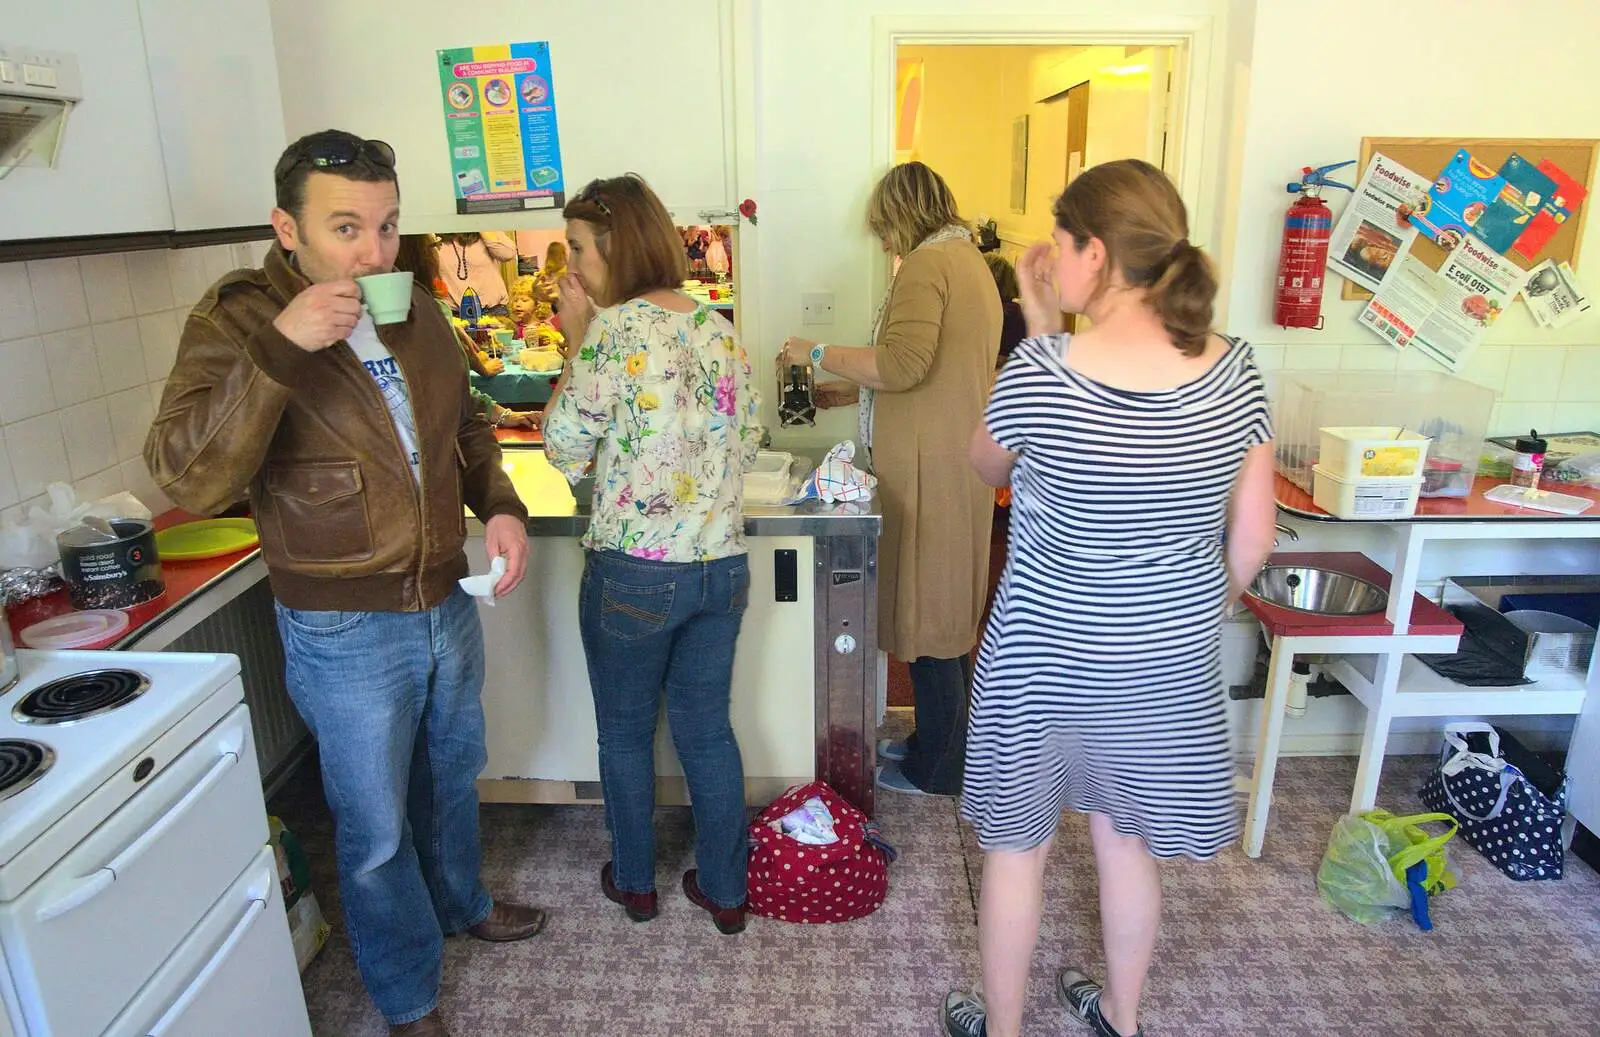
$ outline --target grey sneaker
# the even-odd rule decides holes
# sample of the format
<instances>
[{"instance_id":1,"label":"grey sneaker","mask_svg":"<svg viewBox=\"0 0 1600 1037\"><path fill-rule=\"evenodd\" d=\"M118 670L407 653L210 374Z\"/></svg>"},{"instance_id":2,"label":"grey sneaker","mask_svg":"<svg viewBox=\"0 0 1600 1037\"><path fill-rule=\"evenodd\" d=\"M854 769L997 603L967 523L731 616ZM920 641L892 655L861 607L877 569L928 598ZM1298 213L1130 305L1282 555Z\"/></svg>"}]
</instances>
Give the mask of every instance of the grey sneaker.
<instances>
[{"instance_id":1,"label":"grey sneaker","mask_svg":"<svg viewBox=\"0 0 1600 1037\"><path fill-rule=\"evenodd\" d=\"M986 1007L979 994L953 990L946 997L942 1011L943 1031L947 1037L986 1037Z\"/></svg>"},{"instance_id":2,"label":"grey sneaker","mask_svg":"<svg viewBox=\"0 0 1600 1037\"><path fill-rule=\"evenodd\" d=\"M909 752L908 742L904 739L891 740L886 738L877 742L877 754L880 760L896 762L904 762Z\"/></svg>"},{"instance_id":3,"label":"grey sneaker","mask_svg":"<svg viewBox=\"0 0 1600 1037\"><path fill-rule=\"evenodd\" d=\"M880 789L916 796L926 796L931 795L916 786L906 777L898 763L889 762L878 765L875 784Z\"/></svg>"},{"instance_id":4,"label":"grey sneaker","mask_svg":"<svg viewBox=\"0 0 1600 1037\"><path fill-rule=\"evenodd\" d=\"M1076 970L1063 968L1057 972L1055 983L1056 994L1063 1006L1089 1025L1097 1037L1143 1037L1142 1028L1129 1035L1120 1034L1104 1017L1099 1007L1103 987Z\"/></svg>"}]
</instances>

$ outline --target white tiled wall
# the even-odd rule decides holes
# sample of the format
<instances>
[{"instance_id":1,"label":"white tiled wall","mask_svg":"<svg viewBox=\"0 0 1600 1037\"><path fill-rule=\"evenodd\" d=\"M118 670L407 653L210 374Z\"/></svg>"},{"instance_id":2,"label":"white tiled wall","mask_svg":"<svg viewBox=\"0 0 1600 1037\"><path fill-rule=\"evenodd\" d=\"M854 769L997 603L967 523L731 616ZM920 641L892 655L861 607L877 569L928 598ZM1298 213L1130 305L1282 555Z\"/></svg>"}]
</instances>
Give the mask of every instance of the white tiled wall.
<instances>
[{"instance_id":1,"label":"white tiled wall","mask_svg":"<svg viewBox=\"0 0 1600 1037\"><path fill-rule=\"evenodd\" d=\"M95 499L124 489L132 492L157 514L171 505L148 476L142 457L144 440L176 355L177 340L189 310L215 280L236 267L260 265L268 243L257 243L0 264L0 518L15 517L23 506L41 499L49 482L70 482L82 499Z\"/></svg>"},{"instance_id":2,"label":"white tiled wall","mask_svg":"<svg viewBox=\"0 0 1600 1037\"><path fill-rule=\"evenodd\" d=\"M1600 430L1600 346L1482 345L1458 375L1500 393L1490 424L1490 435L1501 436L1523 433L1532 427L1545 432ZM1374 371L1443 370L1419 354L1399 352L1382 343L1365 344L1323 344L1257 345L1254 349L1263 370L1317 371L1324 370Z\"/></svg>"}]
</instances>

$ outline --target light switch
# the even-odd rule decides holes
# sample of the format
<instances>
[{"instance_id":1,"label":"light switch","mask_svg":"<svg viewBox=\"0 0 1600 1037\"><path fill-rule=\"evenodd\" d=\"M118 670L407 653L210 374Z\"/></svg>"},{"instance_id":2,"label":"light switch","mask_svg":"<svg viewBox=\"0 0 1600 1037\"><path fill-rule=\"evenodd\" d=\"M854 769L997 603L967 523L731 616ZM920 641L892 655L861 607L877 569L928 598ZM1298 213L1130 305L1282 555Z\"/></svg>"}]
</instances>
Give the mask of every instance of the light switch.
<instances>
[{"instance_id":1,"label":"light switch","mask_svg":"<svg viewBox=\"0 0 1600 1037\"><path fill-rule=\"evenodd\" d=\"M56 70L48 66L24 63L23 68L24 83L29 86L48 88L56 88L58 84Z\"/></svg>"},{"instance_id":2,"label":"light switch","mask_svg":"<svg viewBox=\"0 0 1600 1037\"><path fill-rule=\"evenodd\" d=\"M801 320L802 325L831 325L834 320L834 296L830 293L808 293L801 296L802 313Z\"/></svg>"},{"instance_id":3,"label":"light switch","mask_svg":"<svg viewBox=\"0 0 1600 1037\"><path fill-rule=\"evenodd\" d=\"M15 83L15 71L13 63L9 61L0 60L0 83Z\"/></svg>"}]
</instances>

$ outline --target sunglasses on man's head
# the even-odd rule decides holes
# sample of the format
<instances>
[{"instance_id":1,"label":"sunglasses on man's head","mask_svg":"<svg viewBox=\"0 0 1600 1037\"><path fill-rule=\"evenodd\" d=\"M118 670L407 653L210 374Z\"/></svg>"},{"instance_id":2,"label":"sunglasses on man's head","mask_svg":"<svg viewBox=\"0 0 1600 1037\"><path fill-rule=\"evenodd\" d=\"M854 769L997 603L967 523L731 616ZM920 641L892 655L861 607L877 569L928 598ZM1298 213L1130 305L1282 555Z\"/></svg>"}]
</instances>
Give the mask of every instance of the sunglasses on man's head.
<instances>
[{"instance_id":1,"label":"sunglasses on man's head","mask_svg":"<svg viewBox=\"0 0 1600 1037\"><path fill-rule=\"evenodd\" d=\"M382 140L364 140L357 138L341 138L317 143L292 156L279 173L280 178L299 166L309 165L319 169L330 169L349 165L363 159L382 168L393 169L396 163L396 156L391 146Z\"/></svg>"}]
</instances>

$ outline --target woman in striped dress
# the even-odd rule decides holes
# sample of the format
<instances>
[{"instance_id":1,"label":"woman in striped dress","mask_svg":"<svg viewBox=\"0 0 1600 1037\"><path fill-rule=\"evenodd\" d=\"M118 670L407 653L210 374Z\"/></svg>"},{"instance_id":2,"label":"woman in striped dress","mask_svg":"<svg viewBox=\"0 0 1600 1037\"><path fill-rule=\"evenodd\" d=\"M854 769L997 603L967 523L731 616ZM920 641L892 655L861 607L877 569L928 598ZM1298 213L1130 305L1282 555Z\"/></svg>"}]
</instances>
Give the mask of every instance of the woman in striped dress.
<instances>
[{"instance_id":1,"label":"woman in striped dress","mask_svg":"<svg viewBox=\"0 0 1600 1037\"><path fill-rule=\"evenodd\" d=\"M944 1006L945 1030L956 1037L1019 1035L1028 969L1037 936L1046 854L1063 808L1088 814L1098 873L1106 968L1104 986L1069 968L1059 972L1055 988L1066 1007L1102 1037L1137 1035L1138 1004L1157 936L1161 887L1156 858L1211 858L1235 839L1237 827L1220 663L1222 617L1271 552L1274 525L1270 432L1266 394L1248 346L1210 331L1217 284L1208 258L1188 241L1186 209L1169 179L1152 165L1132 160L1099 165L1078 176L1055 205L1054 243L1029 250L1019 269L1030 334L1001 375L971 447L971 461L988 482L1014 490L1009 558L983 645L975 684L962 808L986 853L979 914L983 994L951 993ZM1062 334L1061 310L1087 315L1092 329L1071 338Z\"/></svg>"}]
</instances>

